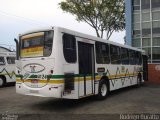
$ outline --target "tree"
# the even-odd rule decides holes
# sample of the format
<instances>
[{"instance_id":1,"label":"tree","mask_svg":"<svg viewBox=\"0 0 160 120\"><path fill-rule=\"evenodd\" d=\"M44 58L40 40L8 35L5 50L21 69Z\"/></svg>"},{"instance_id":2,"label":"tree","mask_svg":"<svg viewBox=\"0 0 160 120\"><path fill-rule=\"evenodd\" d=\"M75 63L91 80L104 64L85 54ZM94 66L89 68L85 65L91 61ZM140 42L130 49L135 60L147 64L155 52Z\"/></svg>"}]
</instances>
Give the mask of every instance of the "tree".
<instances>
[{"instance_id":1,"label":"tree","mask_svg":"<svg viewBox=\"0 0 160 120\"><path fill-rule=\"evenodd\" d=\"M95 29L97 36L102 38L104 34L104 30L106 32L107 36L106 40L107 39L108 40L114 31L121 31L125 29L125 25L124 6L124 0L66 0L59 3L61 9L66 12L73 14L75 17L76 15L76 20L80 22L81 21L83 21L87 23L92 27Z\"/></svg>"}]
</instances>

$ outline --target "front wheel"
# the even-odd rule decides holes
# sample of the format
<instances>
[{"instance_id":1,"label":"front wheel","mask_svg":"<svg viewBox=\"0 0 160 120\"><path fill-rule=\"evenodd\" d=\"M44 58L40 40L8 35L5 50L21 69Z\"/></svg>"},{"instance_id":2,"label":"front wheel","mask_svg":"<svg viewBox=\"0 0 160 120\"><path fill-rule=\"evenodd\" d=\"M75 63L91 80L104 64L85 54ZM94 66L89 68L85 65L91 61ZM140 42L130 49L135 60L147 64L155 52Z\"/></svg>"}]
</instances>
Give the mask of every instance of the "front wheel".
<instances>
[{"instance_id":1,"label":"front wheel","mask_svg":"<svg viewBox=\"0 0 160 120\"><path fill-rule=\"evenodd\" d=\"M99 88L97 98L100 100L102 100L106 98L108 94L109 90L108 89L108 85L106 81L105 80L101 80L99 84Z\"/></svg>"},{"instance_id":2,"label":"front wheel","mask_svg":"<svg viewBox=\"0 0 160 120\"><path fill-rule=\"evenodd\" d=\"M0 86L1 88L4 84L4 80L3 77L0 76Z\"/></svg>"}]
</instances>

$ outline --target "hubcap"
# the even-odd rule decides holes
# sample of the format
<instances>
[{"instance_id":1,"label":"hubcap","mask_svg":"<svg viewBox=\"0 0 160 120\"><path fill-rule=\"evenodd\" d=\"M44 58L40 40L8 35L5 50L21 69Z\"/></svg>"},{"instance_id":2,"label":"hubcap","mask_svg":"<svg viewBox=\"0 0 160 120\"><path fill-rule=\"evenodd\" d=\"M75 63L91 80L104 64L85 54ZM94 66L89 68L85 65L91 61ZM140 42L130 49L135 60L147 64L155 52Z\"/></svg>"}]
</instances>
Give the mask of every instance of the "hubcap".
<instances>
[{"instance_id":1,"label":"hubcap","mask_svg":"<svg viewBox=\"0 0 160 120\"><path fill-rule=\"evenodd\" d=\"M104 96L107 94L107 87L104 83L101 88L101 95Z\"/></svg>"}]
</instances>

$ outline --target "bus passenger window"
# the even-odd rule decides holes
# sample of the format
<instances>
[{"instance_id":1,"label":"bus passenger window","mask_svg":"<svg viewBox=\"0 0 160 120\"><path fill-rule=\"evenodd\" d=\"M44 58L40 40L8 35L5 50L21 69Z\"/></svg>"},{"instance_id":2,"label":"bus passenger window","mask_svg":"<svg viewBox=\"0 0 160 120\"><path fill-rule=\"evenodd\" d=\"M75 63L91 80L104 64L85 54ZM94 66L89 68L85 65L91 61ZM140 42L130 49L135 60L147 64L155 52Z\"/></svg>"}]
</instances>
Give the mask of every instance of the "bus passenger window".
<instances>
[{"instance_id":1,"label":"bus passenger window","mask_svg":"<svg viewBox=\"0 0 160 120\"><path fill-rule=\"evenodd\" d=\"M136 64L141 65L142 63L142 57L141 53L137 51L136 54Z\"/></svg>"},{"instance_id":2,"label":"bus passenger window","mask_svg":"<svg viewBox=\"0 0 160 120\"><path fill-rule=\"evenodd\" d=\"M104 43L98 42L95 43L96 51L96 60L98 64L109 64L110 63L109 50L109 45Z\"/></svg>"},{"instance_id":3,"label":"bus passenger window","mask_svg":"<svg viewBox=\"0 0 160 120\"><path fill-rule=\"evenodd\" d=\"M15 57L7 57L7 63L10 64L15 64Z\"/></svg>"},{"instance_id":4,"label":"bus passenger window","mask_svg":"<svg viewBox=\"0 0 160 120\"><path fill-rule=\"evenodd\" d=\"M64 34L63 37L63 51L65 60L69 63L75 63L77 59L76 54L76 41L75 36L68 34Z\"/></svg>"},{"instance_id":5,"label":"bus passenger window","mask_svg":"<svg viewBox=\"0 0 160 120\"><path fill-rule=\"evenodd\" d=\"M0 57L0 65L5 65L5 62L4 57Z\"/></svg>"},{"instance_id":6,"label":"bus passenger window","mask_svg":"<svg viewBox=\"0 0 160 120\"><path fill-rule=\"evenodd\" d=\"M121 56L122 64L126 65L129 64L129 56L128 49L125 48L121 48Z\"/></svg>"},{"instance_id":7,"label":"bus passenger window","mask_svg":"<svg viewBox=\"0 0 160 120\"><path fill-rule=\"evenodd\" d=\"M136 60L135 55L135 51L131 50L129 52L130 64L132 65L136 64L136 61L135 58Z\"/></svg>"},{"instance_id":8,"label":"bus passenger window","mask_svg":"<svg viewBox=\"0 0 160 120\"><path fill-rule=\"evenodd\" d=\"M111 63L114 64L121 64L121 60L120 51L120 47L112 45L110 45L110 49Z\"/></svg>"}]
</instances>

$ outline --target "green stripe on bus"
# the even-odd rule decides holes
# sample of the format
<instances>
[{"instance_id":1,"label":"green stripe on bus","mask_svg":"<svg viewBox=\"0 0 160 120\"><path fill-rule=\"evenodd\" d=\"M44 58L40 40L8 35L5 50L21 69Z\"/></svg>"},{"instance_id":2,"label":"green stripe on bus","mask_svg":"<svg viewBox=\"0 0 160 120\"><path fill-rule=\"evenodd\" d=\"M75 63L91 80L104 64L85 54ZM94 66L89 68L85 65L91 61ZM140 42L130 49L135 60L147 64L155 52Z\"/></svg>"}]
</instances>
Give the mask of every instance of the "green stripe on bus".
<instances>
[{"instance_id":1,"label":"green stripe on bus","mask_svg":"<svg viewBox=\"0 0 160 120\"><path fill-rule=\"evenodd\" d=\"M60 79L65 78L66 75L47 75L46 74L47 78L52 79ZM73 77L84 77L84 75L80 74L73 74ZM32 75L27 78L34 78L32 79L37 78L38 78L39 75ZM18 78L25 77L22 75L16 75L16 77L20 77ZM91 77L92 75L91 74L87 74L86 77ZM97 73L96 75L98 75ZM71 75L72 77L72 74Z\"/></svg>"}]
</instances>

